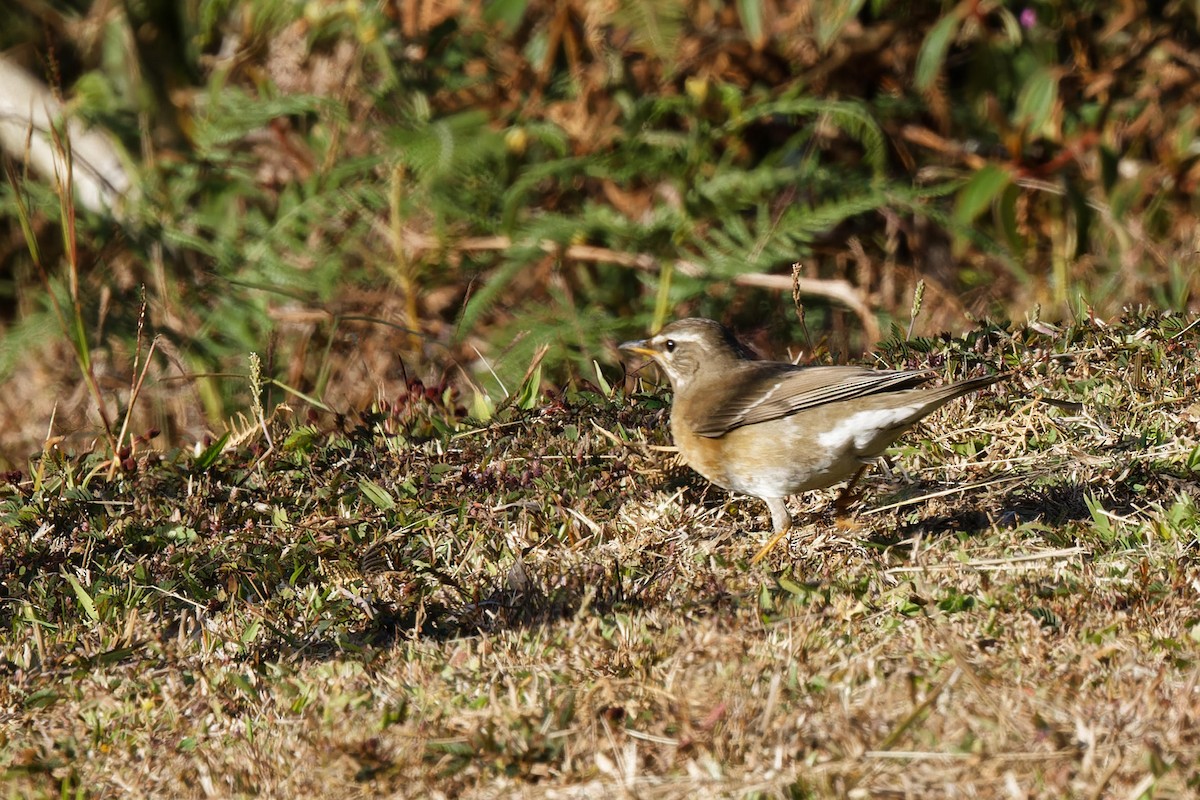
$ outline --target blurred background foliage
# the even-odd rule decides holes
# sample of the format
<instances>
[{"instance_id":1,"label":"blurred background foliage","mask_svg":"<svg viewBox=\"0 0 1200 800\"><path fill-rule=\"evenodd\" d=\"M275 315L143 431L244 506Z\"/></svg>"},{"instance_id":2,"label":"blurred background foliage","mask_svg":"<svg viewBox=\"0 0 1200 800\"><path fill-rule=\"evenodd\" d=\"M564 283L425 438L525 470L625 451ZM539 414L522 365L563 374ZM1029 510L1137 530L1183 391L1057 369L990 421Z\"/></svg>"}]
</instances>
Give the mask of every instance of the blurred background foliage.
<instances>
[{"instance_id":1,"label":"blurred background foliage","mask_svg":"<svg viewBox=\"0 0 1200 800\"><path fill-rule=\"evenodd\" d=\"M290 399L313 410L344 412L393 403L419 390L483 414L512 391L545 345L539 376L550 389L596 381L595 363L617 376L615 342L689 313L722 319L777 356L779 342L799 342L808 358L853 357L890 332L908 330L915 287L925 285L917 333L964 328L983 315L1055 320L1142 304L1182 311L1195 310L1200 124L1200 48L1196 2L906 2L886 0L421 0L372 3L270 0L14 0L0 34L0 58L39 78L72 117L111 136L132 183L110 210L63 205L63 182L33 170L20 147L4 152L9 177L0 191L0 463L18 466L51 435L67 435L80 448L124 418L131 438L155 428L172 444L196 442L240 412ZM264 382L247 380L249 354L262 355Z\"/></svg>"}]
</instances>

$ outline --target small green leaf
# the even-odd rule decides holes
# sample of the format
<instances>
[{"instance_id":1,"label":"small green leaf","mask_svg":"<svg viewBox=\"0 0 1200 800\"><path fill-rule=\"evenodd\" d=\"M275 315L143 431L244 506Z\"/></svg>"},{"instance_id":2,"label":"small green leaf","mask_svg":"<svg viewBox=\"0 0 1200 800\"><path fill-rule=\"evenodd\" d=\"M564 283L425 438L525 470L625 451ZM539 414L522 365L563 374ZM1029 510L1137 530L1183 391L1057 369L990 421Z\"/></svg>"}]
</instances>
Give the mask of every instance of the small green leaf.
<instances>
[{"instance_id":1,"label":"small green leaf","mask_svg":"<svg viewBox=\"0 0 1200 800\"><path fill-rule=\"evenodd\" d=\"M1014 122L1024 127L1032 134L1040 134L1051 116L1057 103L1059 79L1050 68L1040 68L1027 80L1018 97Z\"/></svg>"},{"instance_id":2,"label":"small green leaf","mask_svg":"<svg viewBox=\"0 0 1200 800\"><path fill-rule=\"evenodd\" d=\"M995 10L1002 27L1009 46L1015 47L1021 43L1024 37L1020 22L1011 10L1002 7Z\"/></svg>"},{"instance_id":3,"label":"small green leaf","mask_svg":"<svg viewBox=\"0 0 1200 800\"><path fill-rule=\"evenodd\" d=\"M168 527L158 527L158 529L166 540L185 543L195 541L197 534L193 528L182 524L176 524Z\"/></svg>"},{"instance_id":4,"label":"small green leaf","mask_svg":"<svg viewBox=\"0 0 1200 800\"><path fill-rule=\"evenodd\" d=\"M241 644L247 644L253 641L257 638L261 625L261 620L254 620L243 632L240 638Z\"/></svg>"},{"instance_id":5,"label":"small green leaf","mask_svg":"<svg viewBox=\"0 0 1200 800\"><path fill-rule=\"evenodd\" d=\"M1014 253L1020 255L1024 253L1026 246L1026 240L1021 232L1017 216L1017 203L1021 193L1019 188L1014 184L1009 184L1004 190L1001 196L996 202L996 208L998 223L1009 247Z\"/></svg>"},{"instance_id":6,"label":"small green leaf","mask_svg":"<svg viewBox=\"0 0 1200 800\"><path fill-rule=\"evenodd\" d=\"M613 394L613 388L610 383L606 380L597 361L593 359L593 364L597 382L597 386L605 397L611 398Z\"/></svg>"},{"instance_id":7,"label":"small green leaf","mask_svg":"<svg viewBox=\"0 0 1200 800\"><path fill-rule=\"evenodd\" d=\"M362 492L373 505L382 510L390 510L395 508L396 504L395 500L387 490L375 483L366 479L362 479L358 483L359 488Z\"/></svg>"},{"instance_id":8,"label":"small green leaf","mask_svg":"<svg viewBox=\"0 0 1200 800\"><path fill-rule=\"evenodd\" d=\"M139 651L141 647L123 647L110 650L100 654L96 659L97 663L107 665L120 663Z\"/></svg>"},{"instance_id":9,"label":"small green leaf","mask_svg":"<svg viewBox=\"0 0 1200 800\"><path fill-rule=\"evenodd\" d=\"M748 39L756 50L761 48L765 42L763 4L762 0L737 0L737 5L739 16L742 22L743 29Z\"/></svg>"},{"instance_id":10,"label":"small green leaf","mask_svg":"<svg viewBox=\"0 0 1200 800\"><path fill-rule=\"evenodd\" d=\"M471 418L481 422L485 422L491 419L495 412L495 404L487 394L481 390L476 390L473 394L469 414Z\"/></svg>"},{"instance_id":11,"label":"small green leaf","mask_svg":"<svg viewBox=\"0 0 1200 800\"><path fill-rule=\"evenodd\" d=\"M521 21L528 5L528 0L491 0L485 4L483 15L486 22L499 24L508 32L514 31Z\"/></svg>"},{"instance_id":12,"label":"small green leaf","mask_svg":"<svg viewBox=\"0 0 1200 800\"><path fill-rule=\"evenodd\" d=\"M1200 446L1197 446L1190 451L1185 461L1185 468L1190 472L1200 472Z\"/></svg>"},{"instance_id":13,"label":"small green leaf","mask_svg":"<svg viewBox=\"0 0 1200 800\"><path fill-rule=\"evenodd\" d=\"M24 702L25 708L32 709L47 708L56 704L61 698L59 694L54 690L49 688L44 688L33 692L25 698Z\"/></svg>"},{"instance_id":14,"label":"small green leaf","mask_svg":"<svg viewBox=\"0 0 1200 800\"><path fill-rule=\"evenodd\" d=\"M819 50L823 53L827 51L840 36L850 21L856 19L866 0L841 0L841 2L813 4L813 10L815 34Z\"/></svg>"},{"instance_id":15,"label":"small green leaf","mask_svg":"<svg viewBox=\"0 0 1200 800\"><path fill-rule=\"evenodd\" d=\"M523 410L530 410L536 407L539 401L539 393L541 385L541 364L539 363L530 374L528 379L523 384L520 389L516 402L517 407Z\"/></svg>"},{"instance_id":16,"label":"small green leaf","mask_svg":"<svg viewBox=\"0 0 1200 800\"><path fill-rule=\"evenodd\" d=\"M306 425L297 428L288 435L282 445L285 452L293 452L304 453L309 451L318 441L321 435L319 430L314 426Z\"/></svg>"},{"instance_id":17,"label":"small green leaf","mask_svg":"<svg viewBox=\"0 0 1200 800\"><path fill-rule=\"evenodd\" d=\"M258 694L257 689L254 687L249 678L239 673L231 673L227 676L231 684L252 699L257 698Z\"/></svg>"},{"instance_id":18,"label":"small green leaf","mask_svg":"<svg viewBox=\"0 0 1200 800\"><path fill-rule=\"evenodd\" d=\"M208 469L215 463L222 453L225 445L228 441L231 433L227 432L202 451L196 458L194 464L195 468L202 471Z\"/></svg>"},{"instance_id":19,"label":"small green leaf","mask_svg":"<svg viewBox=\"0 0 1200 800\"><path fill-rule=\"evenodd\" d=\"M90 365L90 348L87 340L86 325L81 316L77 313L70 319L69 334L76 351L81 368L87 370Z\"/></svg>"},{"instance_id":20,"label":"small green leaf","mask_svg":"<svg viewBox=\"0 0 1200 800\"><path fill-rule=\"evenodd\" d=\"M81 608L86 616L93 621L97 621L99 618L95 605L91 597L75 576L63 573L65 577L70 584L75 594Z\"/></svg>"},{"instance_id":21,"label":"small green leaf","mask_svg":"<svg viewBox=\"0 0 1200 800\"><path fill-rule=\"evenodd\" d=\"M781 588L793 595L800 597L807 593L805 588L790 578L785 576L779 576L778 581Z\"/></svg>"},{"instance_id":22,"label":"small green leaf","mask_svg":"<svg viewBox=\"0 0 1200 800\"><path fill-rule=\"evenodd\" d=\"M1094 494L1088 493L1083 498L1091 516L1094 530L1103 540L1108 541L1114 540L1119 533L1116 529L1111 518L1106 511L1100 498Z\"/></svg>"},{"instance_id":23,"label":"small green leaf","mask_svg":"<svg viewBox=\"0 0 1200 800\"><path fill-rule=\"evenodd\" d=\"M988 164L974 174L964 187L958 192L953 218L958 225L967 226L973 222L1011 182L1012 176L1008 169L995 164Z\"/></svg>"},{"instance_id":24,"label":"small green leaf","mask_svg":"<svg viewBox=\"0 0 1200 800\"><path fill-rule=\"evenodd\" d=\"M764 584L760 587L759 600L759 608L764 612L769 612L775 609L775 603L769 586Z\"/></svg>"},{"instance_id":25,"label":"small green leaf","mask_svg":"<svg viewBox=\"0 0 1200 800\"><path fill-rule=\"evenodd\" d=\"M937 22L931 30L923 43L917 58L914 81L916 88L921 91L926 91L932 86L941 70L950 46L960 27L961 19L957 12L951 12Z\"/></svg>"}]
</instances>

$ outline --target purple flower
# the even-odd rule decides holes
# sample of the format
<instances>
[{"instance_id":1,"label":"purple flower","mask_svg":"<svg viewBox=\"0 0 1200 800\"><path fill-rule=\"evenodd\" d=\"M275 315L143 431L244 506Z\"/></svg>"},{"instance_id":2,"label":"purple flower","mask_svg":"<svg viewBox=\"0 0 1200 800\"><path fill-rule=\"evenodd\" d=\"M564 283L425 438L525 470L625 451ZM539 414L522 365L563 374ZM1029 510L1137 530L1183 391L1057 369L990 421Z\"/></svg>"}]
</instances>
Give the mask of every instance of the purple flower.
<instances>
[{"instance_id":1,"label":"purple flower","mask_svg":"<svg viewBox=\"0 0 1200 800\"><path fill-rule=\"evenodd\" d=\"M1037 23L1037 14L1034 9L1027 7L1021 11L1019 18L1020 25L1026 29L1032 29Z\"/></svg>"}]
</instances>

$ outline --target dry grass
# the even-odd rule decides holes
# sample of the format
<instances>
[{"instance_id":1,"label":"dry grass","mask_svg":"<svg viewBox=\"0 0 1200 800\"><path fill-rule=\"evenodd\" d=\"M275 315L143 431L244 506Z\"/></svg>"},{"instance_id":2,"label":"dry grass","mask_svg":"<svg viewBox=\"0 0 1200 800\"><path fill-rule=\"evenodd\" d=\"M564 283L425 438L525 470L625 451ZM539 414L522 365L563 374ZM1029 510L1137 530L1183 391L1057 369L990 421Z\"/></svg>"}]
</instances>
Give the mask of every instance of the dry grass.
<instances>
[{"instance_id":1,"label":"dry grass","mask_svg":"<svg viewBox=\"0 0 1200 800\"><path fill-rule=\"evenodd\" d=\"M963 339L892 346L888 363L941 366L948 379L986 366L1018 369L1015 380L948 407L906 437L887 470L872 474L857 531L838 531L824 514L832 492L801 497L794 511L811 515L762 570L746 567L767 523L763 504L711 489L670 463L660 396L580 393L474 428L455 421L453 405L423 398L323 430L276 427L270 453L260 436L204 468L177 453L146 461L111 485L88 473L96 462L55 456L0 490L0 580L4 584L0 748L10 796L768 797L1185 797L1200 787L1200 572L1197 568L1197 327L1170 316L1054 329L981 329Z\"/></svg>"}]
</instances>

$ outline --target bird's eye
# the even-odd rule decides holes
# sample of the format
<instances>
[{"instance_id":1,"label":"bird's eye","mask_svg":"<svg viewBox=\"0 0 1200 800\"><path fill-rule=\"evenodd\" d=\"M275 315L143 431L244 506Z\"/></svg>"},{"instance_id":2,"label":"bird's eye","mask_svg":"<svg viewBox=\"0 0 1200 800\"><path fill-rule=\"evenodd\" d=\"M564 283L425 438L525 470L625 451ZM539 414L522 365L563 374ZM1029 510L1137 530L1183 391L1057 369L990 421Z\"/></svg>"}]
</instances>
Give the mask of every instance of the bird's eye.
<instances>
[{"instance_id":1,"label":"bird's eye","mask_svg":"<svg viewBox=\"0 0 1200 800\"><path fill-rule=\"evenodd\" d=\"M664 348L668 353L673 352L676 346L676 341L669 339L664 342Z\"/></svg>"}]
</instances>

